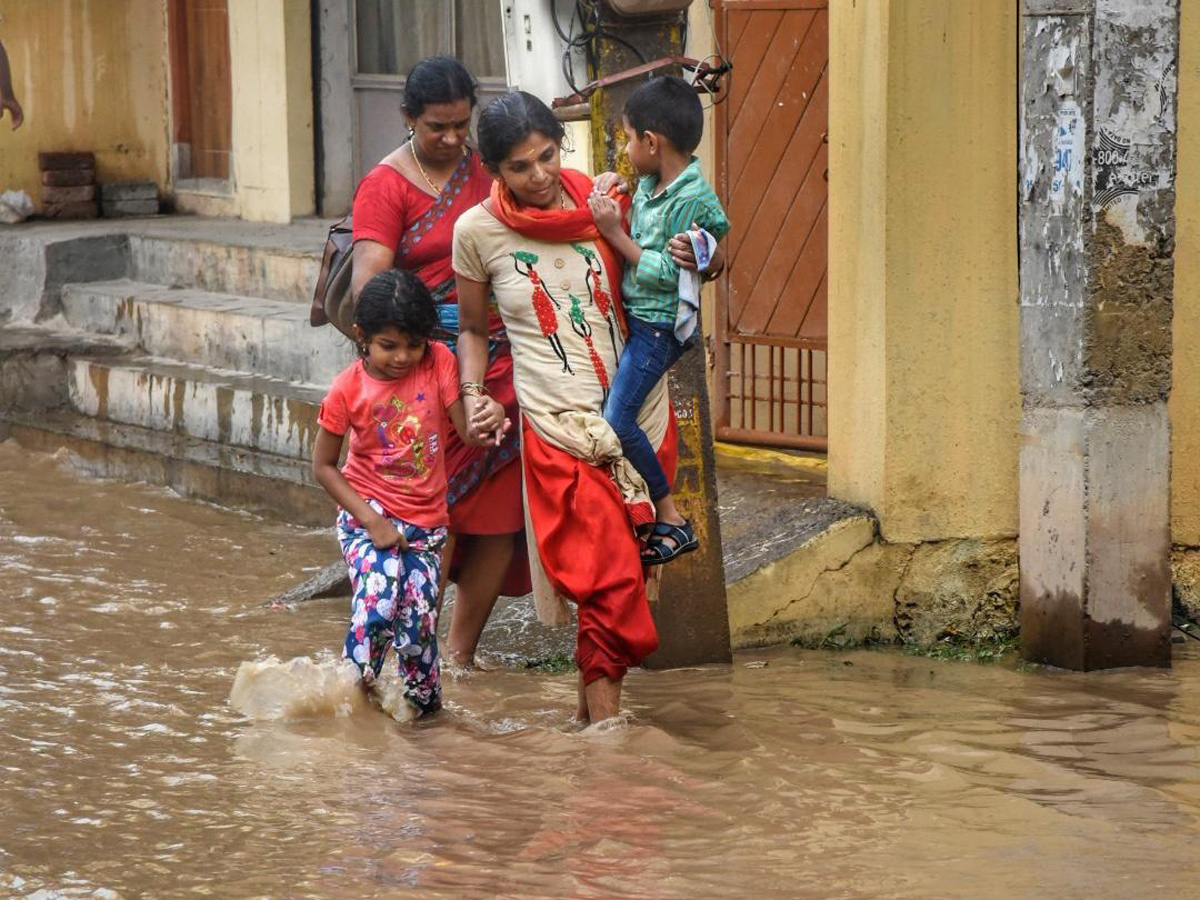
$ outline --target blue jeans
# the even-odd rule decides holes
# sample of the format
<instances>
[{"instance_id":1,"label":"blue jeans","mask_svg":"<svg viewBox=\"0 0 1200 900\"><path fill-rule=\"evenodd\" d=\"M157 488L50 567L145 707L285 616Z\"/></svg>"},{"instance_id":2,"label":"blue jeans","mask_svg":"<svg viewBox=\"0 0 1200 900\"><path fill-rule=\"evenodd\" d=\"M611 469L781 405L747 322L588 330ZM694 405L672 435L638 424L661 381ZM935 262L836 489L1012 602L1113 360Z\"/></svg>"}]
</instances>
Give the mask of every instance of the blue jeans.
<instances>
[{"instance_id":1,"label":"blue jeans","mask_svg":"<svg viewBox=\"0 0 1200 900\"><path fill-rule=\"evenodd\" d=\"M653 446L638 424L638 416L649 393L687 348L674 337L674 324L652 324L630 316L628 320L629 336L619 361L618 367L604 411L604 416L620 440L625 457L642 476L655 503L670 493L670 488Z\"/></svg>"}]
</instances>

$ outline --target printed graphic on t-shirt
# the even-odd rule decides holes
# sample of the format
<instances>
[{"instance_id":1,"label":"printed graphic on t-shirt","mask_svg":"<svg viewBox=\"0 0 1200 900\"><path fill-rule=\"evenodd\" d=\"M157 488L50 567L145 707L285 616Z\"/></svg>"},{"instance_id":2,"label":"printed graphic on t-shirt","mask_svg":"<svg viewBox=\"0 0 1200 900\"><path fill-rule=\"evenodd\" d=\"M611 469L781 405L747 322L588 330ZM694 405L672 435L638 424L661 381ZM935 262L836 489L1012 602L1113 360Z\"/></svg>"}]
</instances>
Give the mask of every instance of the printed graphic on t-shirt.
<instances>
[{"instance_id":1,"label":"printed graphic on t-shirt","mask_svg":"<svg viewBox=\"0 0 1200 900\"><path fill-rule=\"evenodd\" d=\"M381 449L379 460L375 467L376 473L388 481L400 481L423 477L429 472L438 451L438 437L436 431L426 437L423 433L421 420L415 409L396 396L392 394L386 403L375 405L372 410L372 417ZM425 400L425 393L418 393L415 401L422 404Z\"/></svg>"}]
</instances>

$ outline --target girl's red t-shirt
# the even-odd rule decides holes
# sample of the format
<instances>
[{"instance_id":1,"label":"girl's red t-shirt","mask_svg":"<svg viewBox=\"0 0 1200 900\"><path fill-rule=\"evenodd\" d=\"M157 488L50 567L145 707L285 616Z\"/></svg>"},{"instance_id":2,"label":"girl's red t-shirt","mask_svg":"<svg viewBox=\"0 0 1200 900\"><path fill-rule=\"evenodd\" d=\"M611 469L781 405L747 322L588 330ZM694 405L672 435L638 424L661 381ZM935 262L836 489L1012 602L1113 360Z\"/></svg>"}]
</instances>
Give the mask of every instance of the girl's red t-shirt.
<instances>
[{"instance_id":1,"label":"girl's red t-shirt","mask_svg":"<svg viewBox=\"0 0 1200 900\"><path fill-rule=\"evenodd\" d=\"M447 409L459 399L457 361L445 345L431 341L421 362L398 380L378 380L369 375L362 360L354 362L336 377L319 410L318 425L337 435L351 434L349 450L342 474L360 496L378 501L390 516L426 528L449 524L446 492L445 451L447 431L452 425Z\"/></svg>"}]
</instances>

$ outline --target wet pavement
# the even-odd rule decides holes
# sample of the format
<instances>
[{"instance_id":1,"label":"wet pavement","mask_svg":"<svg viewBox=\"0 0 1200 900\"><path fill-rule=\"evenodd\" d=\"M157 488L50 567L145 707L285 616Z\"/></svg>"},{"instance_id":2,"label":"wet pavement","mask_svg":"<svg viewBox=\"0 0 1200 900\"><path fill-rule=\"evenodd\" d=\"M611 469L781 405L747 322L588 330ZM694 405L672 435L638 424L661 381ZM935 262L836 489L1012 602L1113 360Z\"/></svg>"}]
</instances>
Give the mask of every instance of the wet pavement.
<instances>
[{"instance_id":1,"label":"wet pavement","mask_svg":"<svg viewBox=\"0 0 1200 900\"><path fill-rule=\"evenodd\" d=\"M332 536L180 499L160 489L83 480L59 460L0 443L0 767L0 896L19 898L462 898L912 898L1162 899L1198 896L1200 822L1200 644L1178 647L1174 670L1080 674L943 662L892 652L823 653L785 649L739 655L732 666L631 674L625 698L630 720L617 728L576 732L566 722L574 697L574 677L507 668L449 681L446 712L416 725L399 724L328 679L345 625L344 601L330 598L276 611L261 604L328 559ZM528 607L510 602L484 638L497 659L534 658L563 638L534 624ZM236 712L227 701L240 664L269 657L306 659L261 685L253 717Z\"/></svg>"},{"instance_id":2,"label":"wet pavement","mask_svg":"<svg viewBox=\"0 0 1200 900\"><path fill-rule=\"evenodd\" d=\"M757 450L718 444L716 455L718 470L718 497L723 543L723 559L727 584L738 580L792 552L840 520L869 514L849 504L828 497L823 459L809 454Z\"/></svg>"}]
</instances>

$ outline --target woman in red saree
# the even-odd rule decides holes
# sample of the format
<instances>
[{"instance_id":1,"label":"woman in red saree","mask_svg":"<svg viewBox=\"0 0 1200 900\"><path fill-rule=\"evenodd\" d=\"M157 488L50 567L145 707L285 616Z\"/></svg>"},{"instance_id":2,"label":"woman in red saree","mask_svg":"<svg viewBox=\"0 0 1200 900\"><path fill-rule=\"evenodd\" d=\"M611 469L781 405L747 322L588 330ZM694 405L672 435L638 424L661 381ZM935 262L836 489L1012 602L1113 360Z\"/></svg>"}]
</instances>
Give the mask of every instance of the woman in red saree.
<instances>
[{"instance_id":1,"label":"woman in red saree","mask_svg":"<svg viewBox=\"0 0 1200 900\"><path fill-rule=\"evenodd\" d=\"M486 369L489 327L488 298L494 295L512 347L515 386L522 413L521 441L531 566L536 590L575 602L578 621L576 658L581 678L579 718L596 722L618 715L623 675L657 648L635 528L654 519L644 483L621 453L620 442L601 414L623 342L620 299L621 263L597 231L586 202L593 183L585 174L560 167L562 127L547 107L529 94L518 92L494 100L480 115L478 134L483 161L497 177L487 201L460 217L455 228L453 264L457 275L461 328L458 351L461 375L472 411L495 400L471 389ZM647 400L639 420L670 477L674 477L676 438L664 379ZM548 597L538 596L540 615Z\"/></svg>"},{"instance_id":2,"label":"woman in red saree","mask_svg":"<svg viewBox=\"0 0 1200 900\"><path fill-rule=\"evenodd\" d=\"M365 176L356 193L353 211L353 292L355 296L375 274L393 266L414 272L434 294L442 325L438 337L454 349L458 336L458 307L455 281L450 259L454 224L461 215L489 195L493 178L466 143L475 97L475 82L459 61L443 56L420 61L407 76L402 107L412 136ZM457 584L457 598L444 652L447 659L464 666L473 663L480 635L499 594L522 595L531 590L525 549L518 430L514 427L498 447L466 447L454 432L448 435L446 455L451 531L449 578ZM478 378L515 424L519 419L512 377L512 356L502 322L494 310L486 315L486 368Z\"/></svg>"}]
</instances>

